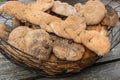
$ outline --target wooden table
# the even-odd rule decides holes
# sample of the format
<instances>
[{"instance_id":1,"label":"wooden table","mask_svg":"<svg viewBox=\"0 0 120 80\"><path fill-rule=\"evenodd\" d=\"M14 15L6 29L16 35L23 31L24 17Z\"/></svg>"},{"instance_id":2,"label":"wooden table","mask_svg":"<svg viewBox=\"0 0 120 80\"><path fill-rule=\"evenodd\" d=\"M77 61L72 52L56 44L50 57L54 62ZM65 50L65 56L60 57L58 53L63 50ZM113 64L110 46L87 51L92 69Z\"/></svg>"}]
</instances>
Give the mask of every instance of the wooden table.
<instances>
[{"instance_id":1,"label":"wooden table","mask_svg":"<svg viewBox=\"0 0 120 80\"><path fill-rule=\"evenodd\" d=\"M18 66L13 64L6 59L5 57L0 54L0 80L20 80L18 79L27 80L120 80L120 61L115 62L102 65L96 66L91 67L86 69L82 71L76 75L71 76L71 77L52 79L41 77L34 79L35 76L38 76L36 74L26 70L21 67ZM100 60L99 61L99 62L113 59L118 58L120 58L120 43L118 46L111 51L111 53ZM113 2L110 4L114 7L116 7L118 4L114 2ZM30 0L20 0L20 1L28 3L26 2L28 1L32 1ZM102 0L103 2L107 3L111 0ZM120 23L118 23L118 24L115 30L116 30L120 27ZM1 19L0 17L0 22L3 22L4 20L5 19ZM77 2L82 1L80 0L73 0ZM71 0L72 2L69 3L76 3ZM0 3L0 4L4 4L2 3ZM117 9L120 10L120 8ZM67 1L69 0L65 0Z\"/></svg>"}]
</instances>

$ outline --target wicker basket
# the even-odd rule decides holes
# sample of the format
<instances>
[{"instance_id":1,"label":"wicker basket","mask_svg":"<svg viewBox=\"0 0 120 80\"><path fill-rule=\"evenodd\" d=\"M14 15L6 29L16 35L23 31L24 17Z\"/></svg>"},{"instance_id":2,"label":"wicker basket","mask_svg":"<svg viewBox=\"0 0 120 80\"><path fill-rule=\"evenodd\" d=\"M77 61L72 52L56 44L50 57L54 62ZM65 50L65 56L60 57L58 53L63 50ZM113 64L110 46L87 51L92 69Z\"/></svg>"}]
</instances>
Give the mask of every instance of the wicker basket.
<instances>
[{"instance_id":1,"label":"wicker basket","mask_svg":"<svg viewBox=\"0 0 120 80\"><path fill-rule=\"evenodd\" d=\"M89 52L92 54L84 54L82 59L78 61L60 61L50 60L48 61L44 60L40 60L36 57L32 55L26 53L18 49L11 45L6 41L2 39L0 39L0 52L7 58L12 62L25 68L31 71L35 72L40 75L42 76L49 77L62 77L70 75L77 72L81 72L79 71L87 67L92 65L93 64L99 59L101 58L97 56L97 55L92 52ZM111 44L111 50L117 46L120 42L120 27L114 27L116 28L111 28L107 29L109 30L109 36ZM1 16L0 14L0 18L1 17L5 20L4 23L5 25L10 27L11 26L13 26L9 24L9 26L8 23L9 22L10 22L12 18L2 14ZM112 2L114 1L115 2L119 4L119 5L115 7L115 9L119 8L120 4L119 0L108 0L108 2L104 4L108 5ZM87 50L88 52L90 51L88 50ZM89 55L91 56L86 56Z\"/></svg>"}]
</instances>

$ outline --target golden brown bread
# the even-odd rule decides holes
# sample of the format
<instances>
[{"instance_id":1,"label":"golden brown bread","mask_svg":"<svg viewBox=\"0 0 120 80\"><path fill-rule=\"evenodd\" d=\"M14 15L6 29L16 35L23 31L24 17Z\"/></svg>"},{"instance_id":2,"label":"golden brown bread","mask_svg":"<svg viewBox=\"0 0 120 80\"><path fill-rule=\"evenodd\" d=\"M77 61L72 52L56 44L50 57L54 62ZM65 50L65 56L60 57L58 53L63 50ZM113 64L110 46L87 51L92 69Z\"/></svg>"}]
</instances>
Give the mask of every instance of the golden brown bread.
<instances>
[{"instance_id":1,"label":"golden brown bread","mask_svg":"<svg viewBox=\"0 0 120 80\"><path fill-rule=\"evenodd\" d=\"M10 33L8 41L10 44L23 51L27 50L26 49L25 41L24 40L25 35L26 37L27 32L31 31L33 30L25 26L20 26L16 28Z\"/></svg>"},{"instance_id":2,"label":"golden brown bread","mask_svg":"<svg viewBox=\"0 0 120 80\"><path fill-rule=\"evenodd\" d=\"M4 24L0 24L0 38L5 39L3 40L8 40L9 35L9 31L5 26Z\"/></svg>"},{"instance_id":3,"label":"golden brown bread","mask_svg":"<svg viewBox=\"0 0 120 80\"><path fill-rule=\"evenodd\" d=\"M64 43L58 42L57 44L53 46L53 51L56 57L62 60L73 61L75 61L80 60L84 52L84 47L79 44L74 44L74 43L70 45L65 45L65 41Z\"/></svg>"},{"instance_id":4,"label":"golden brown bread","mask_svg":"<svg viewBox=\"0 0 120 80\"><path fill-rule=\"evenodd\" d=\"M98 0L89 0L89 1L85 3L86 4L82 6L80 10L80 15L85 17L87 25L94 25L100 23L104 17L106 13L106 10L104 4Z\"/></svg>"},{"instance_id":5,"label":"golden brown bread","mask_svg":"<svg viewBox=\"0 0 120 80\"><path fill-rule=\"evenodd\" d=\"M90 31L94 31L92 30L100 32L100 34L106 36L107 37L108 36L108 32L107 28L109 27L105 26L104 26L100 24L96 24L98 25L88 26L87 25L87 30Z\"/></svg>"},{"instance_id":6,"label":"golden brown bread","mask_svg":"<svg viewBox=\"0 0 120 80\"><path fill-rule=\"evenodd\" d=\"M45 11L51 8L53 5L54 0L35 0L37 1L27 5L30 9L32 9L40 11Z\"/></svg>"},{"instance_id":7,"label":"golden brown bread","mask_svg":"<svg viewBox=\"0 0 120 80\"><path fill-rule=\"evenodd\" d=\"M52 48L51 47L52 41L48 33L41 29L37 29L35 30L29 31L26 35L24 39L25 39L26 48L26 52L30 54L39 58L40 60L44 60L48 59L50 54L51 54L51 50Z\"/></svg>"},{"instance_id":8,"label":"golden brown bread","mask_svg":"<svg viewBox=\"0 0 120 80\"><path fill-rule=\"evenodd\" d=\"M80 60L85 51L84 46L80 44L74 42L70 42L70 40L65 39L57 37L55 38L54 39L53 48L53 52L56 57L62 60L73 61L75 61Z\"/></svg>"},{"instance_id":9,"label":"golden brown bread","mask_svg":"<svg viewBox=\"0 0 120 80\"><path fill-rule=\"evenodd\" d=\"M57 14L65 16L70 16L76 14L76 11L74 7L65 2L58 1L54 1L54 3L52 7L52 11L56 13Z\"/></svg>"},{"instance_id":10,"label":"golden brown bread","mask_svg":"<svg viewBox=\"0 0 120 80\"><path fill-rule=\"evenodd\" d=\"M110 42L108 37L103 35L104 34L101 34L97 31L93 31L95 30L91 31L85 31L81 32L80 36L81 40L82 43L89 49L96 53L97 55L102 56L108 54L110 50Z\"/></svg>"},{"instance_id":11,"label":"golden brown bread","mask_svg":"<svg viewBox=\"0 0 120 80\"><path fill-rule=\"evenodd\" d=\"M80 32L82 30L86 29L86 25L85 18L83 17L78 17L77 15L73 15L68 17L63 21L59 22L55 22L51 23L51 26L50 26L55 34L61 37L67 38L68 39L72 39L77 40L74 38L78 35L75 35ZM73 32L72 33L69 31L67 30L72 30ZM62 24L62 28L61 26Z\"/></svg>"},{"instance_id":12,"label":"golden brown bread","mask_svg":"<svg viewBox=\"0 0 120 80\"><path fill-rule=\"evenodd\" d=\"M82 5L82 3L76 3L74 6L74 7L79 15L81 15L78 13L80 13Z\"/></svg>"},{"instance_id":13,"label":"golden brown bread","mask_svg":"<svg viewBox=\"0 0 120 80\"><path fill-rule=\"evenodd\" d=\"M107 5L107 7L106 5L107 13L101 23L103 25L111 27L115 27L119 19L117 11L110 6Z\"/></svg>"},{"instance_id":14,"label":"golden brown bread","mask_svg":"<svg viewBox=\"0 0 120 80\"><path fill-rule=\"evenodd\" d=\"M45 12L31 9L22 4L17 2L18 5L15 4L17 3L15 2L11 3L6 3L1 7L6 10L2 12L8 12L5 14L11 15L19 19L19 16L16 16L21 14L15 10L15 9L19 9L20 6L22 6L22 9L23 7L25 11L24 11L20 13L25 15L23 17L22 15L20 20L22 19L27 21L33 24L41 26L42 29L51 33L54 33L59 36L62 37L70 39L73 39L75 42L80 43L81 43L91 50L95 52L97 54L102 54L102 56L109 52L110 47L108 37L103 36L102 34L96 31L89 31L85 30L86 28L86 21L87 23L87 25L91 25L100 23L101 21L104 17L106 13L105 5L98 0L89 0L86 4L81 7L81 16L76 14L71 16L70 16L64 20L61 19L55 16L53 16ZM90 42L88 41L92 36L94 38L91 40L95 40L95 42ZM101 49L104 45L106 48L106 50L101 51ZM95 49L93 48L90 47L96 47L96 46L100 47ZM101 45L96 44L96 45L93 43L101 43ZM14 13L13 12L13 11L9 9L13 9L14 9ZM15 5L17 6L16 7L12 6ZM87 22L87 20L91 21L89 22ZM90 35L91 37L86 37ZM17 14L15 15L14 15L15 12ZM13 7L15 8L11 8L12 7ZM85 33L86 35L83 34ZM19 5L21 4L23 5ZM89 46L88 44L89 42ZM9 13L8 11L9 10Z\"/></svg>"},{"instance_id":15,"label":"golden brown bread","mask_svg":"<svg viewBox=\"0 0 120 80\"><path fill-rule=\"evenodd\" d=\"M25 18L24 14L25 16L24 11L25 11L27 7L22 3L18 1L10 1L6 2L2 7L5 6L2 11L2 12L6 14L9 13L10 16L16 16L18 18L16 19L22 20L26 19ZM21 7L19 9L16 7ZM5 5L6 4L8 5ZM11 7L10 8L10 6L11 6ZM19 14L18 15L18 13L19 13ZM21 16L22 16L22 17L21 18Z\"/></svg>"}]
</instances>

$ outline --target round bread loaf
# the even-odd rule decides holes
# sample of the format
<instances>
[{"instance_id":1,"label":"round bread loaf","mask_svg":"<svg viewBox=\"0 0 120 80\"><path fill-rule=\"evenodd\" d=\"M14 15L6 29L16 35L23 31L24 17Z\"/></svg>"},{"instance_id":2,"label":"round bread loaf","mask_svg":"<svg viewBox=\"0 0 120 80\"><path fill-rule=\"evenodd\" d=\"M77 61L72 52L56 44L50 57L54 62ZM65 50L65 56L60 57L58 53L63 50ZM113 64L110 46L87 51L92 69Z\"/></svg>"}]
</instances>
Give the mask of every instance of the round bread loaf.
<instances>
[{"instance_id":1,"label":"round bread loaf","mask_svg":"<svg viewBox=\"0 0 120 80\"><path fill-rule=\"evenodd\" d=\"M34 30L32 29L31 29L25 26L21 26L16 28L10 33L9 37L8 42L12 45L21 50L24 51L26 50L26 46L25 43L24 38L27 33L28 32Z\"/></svg>"},{"instance_id":2,"label":"round bread loaf","mask_svg":"<svg viewBox=\"0 0 120 80\"><path fill-rule=\"evenodd\" d=\"M80 10L81 10L80 13L80 15L85 17L87 25L92 25L100 23L104 17L106 13L106 10L104 4L98 0L88 0L90 1L86 2L86 4L82 6Z\"/></svg>"},{"instance_id":3,"label":"round bread loaf","mask_svg":"<svg viewBox=\"0 0 120 80\"><path fill-rule=\"evenodd\" d=\"M48 33L41 29L38 29L28 32L26 36L25 37L26 51L28 53L37 57L41 60L45 60L48 59L51 52L52 47L51 49L51 47L52 41Z\"/></svg>"},{"instance_id":4,"label":"round bread loaf","mask_svg":"<svg viewBox=\"0 0 120 80\"><path fill-rule=\"evenodd\" d=\"M53 51L56 57L62 60L73 61L75 61L80 60L82 56L85 51L84 46L80 44L72 42L69 40L60 38L58 39L56 41L56 38L53 46Z\"/></svg>"}]
</instances>

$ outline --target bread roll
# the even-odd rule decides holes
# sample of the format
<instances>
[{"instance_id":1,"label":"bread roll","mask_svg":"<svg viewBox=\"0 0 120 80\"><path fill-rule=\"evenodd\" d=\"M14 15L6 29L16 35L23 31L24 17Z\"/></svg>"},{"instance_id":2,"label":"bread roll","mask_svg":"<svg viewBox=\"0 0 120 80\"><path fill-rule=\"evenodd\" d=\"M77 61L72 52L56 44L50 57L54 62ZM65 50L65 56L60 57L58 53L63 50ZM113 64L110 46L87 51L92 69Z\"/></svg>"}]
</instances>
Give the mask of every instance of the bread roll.
<instances>
[{"instance_id":1,"label":"bread roll","mask_svg":"<svg viewBox=\"0 0 120 80\"><path fill-rule=\"evenodd\" d=\"M32 31L33 30L25 26L21 26L16 28L10 33L9 37L8 42L12 45L21 50L24 51L26 50L26 45L25 44L24 37L26 36L27 32Z\"/></svg>"},{"instance_id":2,"label":"bread roll","mask_svg":"<svg viewBox=\"0 0 120 80\"><path fill-rule=\"evenodd\" d=\"M53 47L53 51L56 57L62 60L73 61L75 61L80 60L85 50L83 46L84 45L78 44L73 42L72 44L69 40L60 38L60 39L55 40Z\"/></svg>"},{"instance_id":3,"label":"bread roll","mask_svg":"<svg viewBox=\"0 0 120 80\"><path fill-rule=\"evenodd\" d=\"M44 60L48 59L50 54L51 54L51 50L52 48L51 47L52 41L48 33L41 29L38 29L28 32L26 36L25 37L26 51L26 52L39 58L40 60Z\"/></svg>"}]
</instances>

